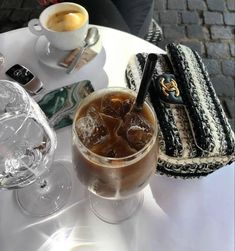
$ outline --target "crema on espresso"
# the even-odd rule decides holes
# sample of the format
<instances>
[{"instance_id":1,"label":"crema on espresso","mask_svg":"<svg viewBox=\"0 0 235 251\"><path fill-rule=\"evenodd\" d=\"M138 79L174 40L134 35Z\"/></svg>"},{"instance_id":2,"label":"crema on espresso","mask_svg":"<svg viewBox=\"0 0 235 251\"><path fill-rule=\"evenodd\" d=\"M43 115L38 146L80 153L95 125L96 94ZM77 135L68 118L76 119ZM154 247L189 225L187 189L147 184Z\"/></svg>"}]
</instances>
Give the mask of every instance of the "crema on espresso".
<instances>
[{"instance_id":1,"label":"crema on espresso","mask_svg":"<svg viewBox=\"0 0 235 251\"><path fill-rule=\"evenodd\" d=\"M58 12L50 16L47 22L47 28L58 32L69 31L75 30L79 28L83 25L86 20L86 16L81 12L73 10L68 10L64 11Z\"/></svg>"}]
</instances>

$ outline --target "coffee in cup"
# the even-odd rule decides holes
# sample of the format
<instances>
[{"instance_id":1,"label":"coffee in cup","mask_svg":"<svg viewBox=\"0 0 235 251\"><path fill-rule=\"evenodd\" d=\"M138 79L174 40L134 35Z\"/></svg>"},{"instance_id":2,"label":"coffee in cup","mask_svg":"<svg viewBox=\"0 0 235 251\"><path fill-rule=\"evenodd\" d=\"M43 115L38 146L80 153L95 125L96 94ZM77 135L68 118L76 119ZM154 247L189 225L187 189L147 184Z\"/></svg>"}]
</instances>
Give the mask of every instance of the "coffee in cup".
<instances>
[{"instance_id":1,"label":"coffee in cup","mask_svg":"<svg viewBox=\"0 0 235 251\"><path fill-rule=\"evenodd\" d=\"M47 28L58 32L69 31L75 30L80 28L85 22L86 20L86 16L81 12L72 10L68 10L66 11L62 11L54 14L50 17L49 18L46 25L47 25Z\"/></svg>"},{"instance_id":2,"label":"coffee in cup","mask_svg":"<svg viewBox=\"0 0 235 251\"><path fill-rule=\"evenodd\" d=\"M72 50L82 45L88 29L89 17L87 10L83 6L73 3L65 2L52 5L47 8L43 11L38 19L33 19L29 21L28 26L30 31L34 34L38 36L45 35L51 45L61 50Z\"/></svg>"}]
</instances>

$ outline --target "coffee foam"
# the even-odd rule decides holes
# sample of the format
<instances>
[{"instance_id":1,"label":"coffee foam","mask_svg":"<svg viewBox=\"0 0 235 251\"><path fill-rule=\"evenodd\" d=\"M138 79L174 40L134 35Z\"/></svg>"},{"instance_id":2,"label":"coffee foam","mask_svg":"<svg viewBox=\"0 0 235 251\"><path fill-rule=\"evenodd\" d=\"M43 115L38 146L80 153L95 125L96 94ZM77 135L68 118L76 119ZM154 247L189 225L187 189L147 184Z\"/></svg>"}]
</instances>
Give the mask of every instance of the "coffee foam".
<instances>
[{"instance_id":1,"label":"coffee foam","mask_svg":"<svg viewBox=\"0 0 235 251\"><path fill-rule=\"evenodd\" d=\"M86 19L86 16L81 12L76 11L72 10L65 10L67 11L62 11L55 13L49 17L46 25L49 29L60 32L65 31L70 31L78 29L83 25Z\"/></svg>"}]
</instances>

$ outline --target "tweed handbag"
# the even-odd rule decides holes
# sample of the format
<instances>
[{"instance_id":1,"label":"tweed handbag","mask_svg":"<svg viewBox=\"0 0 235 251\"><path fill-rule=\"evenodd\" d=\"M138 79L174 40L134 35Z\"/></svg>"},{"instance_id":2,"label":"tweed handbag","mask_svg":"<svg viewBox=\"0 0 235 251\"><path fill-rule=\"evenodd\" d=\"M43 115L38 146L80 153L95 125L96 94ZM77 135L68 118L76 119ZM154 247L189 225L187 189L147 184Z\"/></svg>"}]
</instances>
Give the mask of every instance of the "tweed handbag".
<instances>
[{"instance_id":1,"label":"tweed handbag","mask_svg":"<svg viewBox=\"0 0 235 251\"><path fill-rule=\"evenodd\" d=\"M235 137L211 82L207 71L198 53L186 46L179 44L171 43L166 46L167 54L159 54L153 79L148 92L148 97L154 108L158 119L160 130L159 136L160 150L156 172L170 176L177 177L191 178L205 176L222 167L235 161ZM147 53L139 53L131 58L126 69L126 75L128 87L134 90L138 89L147 55Z\"/></svg>"}]
</instances>

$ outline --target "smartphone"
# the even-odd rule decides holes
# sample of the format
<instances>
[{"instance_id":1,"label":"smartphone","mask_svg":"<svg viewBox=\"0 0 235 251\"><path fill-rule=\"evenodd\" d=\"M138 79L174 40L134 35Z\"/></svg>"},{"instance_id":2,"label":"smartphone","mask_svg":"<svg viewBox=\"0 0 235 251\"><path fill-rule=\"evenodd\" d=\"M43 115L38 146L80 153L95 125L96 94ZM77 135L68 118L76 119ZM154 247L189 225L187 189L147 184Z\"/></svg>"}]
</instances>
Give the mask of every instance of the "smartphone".
<instances>
[{"instance_id":1,"label":"smartphone","mask_svg":"<svg viewBox=\"0 0 235 251\"><path fill-rule=\"evenodd\" d=\"M24 66L19 64L15 64L5 72L7 76L8 76L13 80L20 84L26 91L32 95L36 95L37 94L41 91L43 87L43 83L27 68Z\"/></svg>"},{"instance_id":2,"label":"smartphone","mask_svg":"<svg viewBox=\"0 0 235 251\"><path fill-rule=\"evenodd\" d=\"M60 88L54 90L45 94L38 102L39 106L43 110L49 121L50 126L56 129L62 128L71 125L73 121L73 117L76 110L77 106L81 101L83 99L95 90L89 80L85 80L80 82L79 82Z\"/></svg>"}]
</instances>

